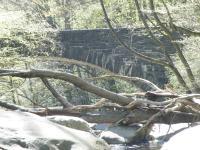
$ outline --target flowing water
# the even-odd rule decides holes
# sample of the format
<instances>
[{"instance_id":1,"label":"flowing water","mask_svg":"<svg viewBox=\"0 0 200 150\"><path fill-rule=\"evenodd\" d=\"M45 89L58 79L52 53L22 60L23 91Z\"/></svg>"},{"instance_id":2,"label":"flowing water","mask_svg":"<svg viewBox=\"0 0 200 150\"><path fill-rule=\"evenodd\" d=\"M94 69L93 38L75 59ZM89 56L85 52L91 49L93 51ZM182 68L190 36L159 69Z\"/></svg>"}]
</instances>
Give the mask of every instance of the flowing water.
<instances>
[{"instance_id":1,"label":"flowing water","mask_svg":"<svg viewBox=\"0 0 200 150\"><path fill-rule=\"evenodd\" d=\"M126 145L128 146L124 145L111 145L111 150L160 150L161 147L159 143L158 145L158 142L151 142L149 143L144 143L133 145Z\"/></svg>"}]
</instances>

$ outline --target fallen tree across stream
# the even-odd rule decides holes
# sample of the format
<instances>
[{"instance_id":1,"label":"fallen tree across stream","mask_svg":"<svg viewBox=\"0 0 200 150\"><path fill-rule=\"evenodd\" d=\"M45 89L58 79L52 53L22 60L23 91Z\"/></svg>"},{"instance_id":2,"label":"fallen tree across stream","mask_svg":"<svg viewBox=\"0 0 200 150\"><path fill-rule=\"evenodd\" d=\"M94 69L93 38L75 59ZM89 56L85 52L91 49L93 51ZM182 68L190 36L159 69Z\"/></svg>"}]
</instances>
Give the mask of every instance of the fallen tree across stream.
<instances>
[{"instance_id":1,"label":"fallen tree across stream","mask_svg":"<svg viewBox=\"0 0 200 150\"><path fill-rule=\"evenodd\" d=\"M60 103L62 107L56 107L52 108L44 107L32 108L28 108L14 104L6 102L6 100L0 100L0 106L12 110L18 110L32 113L37 114L41 116L54 115L61 115L76 116L84 119L89 122L94 123L111 123L117 125L128 125L134 123L142 123L143 125L138 131L138 135L140 135L140 138L144 138L148 134L149 130L154 123L163 123L167 124L182 123L190 123L200 121L200 105L194 101L194 99L198 100L200 94L188 94L180 95L172 93L167 92L159 88L155 85L149 81L143 80L139 78L112 75L106 76L106 78L110 77L114 78L118 78L127 81L136 81L146 85L147 86L152 87L152 91L148 91L141 93L115 93L104 89L95 85L72 74L62 72L45 70L10 70L0 69L0 76L9 76L23 78L40 78L44 84ZM71 83L77 87L88 92L95 94L103 98L95 104L87 105L73 105L55 90L48 80L48 78L62 80Z\"/></svg>"}]
</instances>

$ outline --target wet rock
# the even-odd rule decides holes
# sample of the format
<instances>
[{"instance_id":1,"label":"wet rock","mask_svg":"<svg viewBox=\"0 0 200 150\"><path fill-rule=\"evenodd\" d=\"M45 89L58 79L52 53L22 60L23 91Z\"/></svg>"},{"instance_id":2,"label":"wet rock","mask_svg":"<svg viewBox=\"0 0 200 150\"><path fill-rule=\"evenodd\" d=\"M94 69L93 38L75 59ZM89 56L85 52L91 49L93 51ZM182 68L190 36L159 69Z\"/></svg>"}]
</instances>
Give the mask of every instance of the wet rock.
<instances>
[{"instance_id":1,"label":"wet rock","mask_svg":"<svg viewBox=\"0 0 200 150\"><path fill-rule=\"evenodd\" d=\"M92 128L91 130L89 123L82 119L77 117L68 116L64 116L54 115L56 116L51 116L45 117L49 120L64 126L71 128L80 130L88 132L92 132Z\"/></svg>"},{"instance_id":2,"label":"wet rock","mask_svg":"<svg viewBox=\"0 0 200 150\"><path fill-rule=\"evenodd\" d=\"M139 126L110 126L107 130L102 132L100 135L100 137L106 141L107 143L112 144L125 144L133 142L132 140L135 135L137 129L139 129Z\"/></svg>"},{"instance_id":3,"label":"wet rock","mask_svg":"<svg viewBox=\"0 0 200 150\"><path fill-rule=\"evenodd\" d=\"M105 140L108 144L122 144L127 143L127 140L123 137L117 134L110 131L105 131L101 133L100 137Z\"/></svg>"},{"instance_id":4,"label":"wet rock","mask_svg":"<svg viewBox=\"0 0 200 150\"><path fill-rule=\"evenodd\" d=\"M16 111L0 111L0 146L2 149L15 150L31 150L29 149L36 150L109 150L110 148L107 143L101 139L96 138L90 133L84 131L73 129L59 125L48 120L42 117L29 113L22 112Z\"/></svg>"}]
</instances>

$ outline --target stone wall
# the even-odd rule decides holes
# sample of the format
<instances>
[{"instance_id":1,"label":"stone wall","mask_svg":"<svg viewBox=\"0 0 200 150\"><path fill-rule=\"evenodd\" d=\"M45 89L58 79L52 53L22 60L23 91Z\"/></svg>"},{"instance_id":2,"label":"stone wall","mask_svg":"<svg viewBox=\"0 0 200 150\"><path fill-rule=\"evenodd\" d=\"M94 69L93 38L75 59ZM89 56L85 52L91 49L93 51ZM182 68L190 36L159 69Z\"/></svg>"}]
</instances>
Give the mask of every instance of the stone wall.
<instances>
[{"instance_id":1,"label":"stone wall","mask_svg":"<svg viewBox=\"0 0 200 150\"><path fill-rule=\"evenodd\" d=\"M92 30L77 30L61 31L59 34L59 39L63 48L62 49L62 56L68 58L80 60L92 63L104 67L113 71L124 75L141 77L149 80L159 85L164 85L167 81L164 68L159 65L152 64L148 62L138 59L138 57L128 51L123 47L114 39L110 30L108 29L96 29ZM131 29L124 28L116 30L119 37L128 45L134 49L138 51L146 54L153 57L158 58L164 58L160 52L160 48L147 34L143 28ZM172 51L171 46L167 40L160 35L156 34L159 36L160 40L164 42L167 49Z\"/></svg>"}]
</instances>

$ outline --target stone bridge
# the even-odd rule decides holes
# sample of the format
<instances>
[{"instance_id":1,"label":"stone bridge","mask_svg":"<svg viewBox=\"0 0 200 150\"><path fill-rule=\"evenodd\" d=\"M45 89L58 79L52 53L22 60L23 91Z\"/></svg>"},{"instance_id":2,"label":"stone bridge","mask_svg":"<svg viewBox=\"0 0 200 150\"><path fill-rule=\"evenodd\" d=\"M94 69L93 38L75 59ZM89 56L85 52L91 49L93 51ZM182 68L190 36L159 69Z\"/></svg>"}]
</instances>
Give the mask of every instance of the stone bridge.
<instances>
[{"instance_id":1,"label":"stone bridge","mask_svg":"<svg viewBox=\"0 0 200 150\"><path fill-rule=\"evenodd\" d=\"M117 42L112 35L111 31L108 29L94 29L92 30L71 30L61 31L59 34L59 38L61 42L62 48L63 46L62 52L62 56L67 58L85 61L88 62L99 65L112 71L124 75L141 77L149 80L161 86L165 84L167 80L164 68L159 65L149 63L140 59L136 56L128 51ZM122 39L126 44L140 52L152 57L161 58L164 56L160 52L160 48L146 33L144 28L129 29L125 28L115 29L120 39ZM157 33L156 33L159 37L160 40L164 42L167 49L173 51L172 47L168 41L163 37Z\"/></svg>"}]
</instances>

